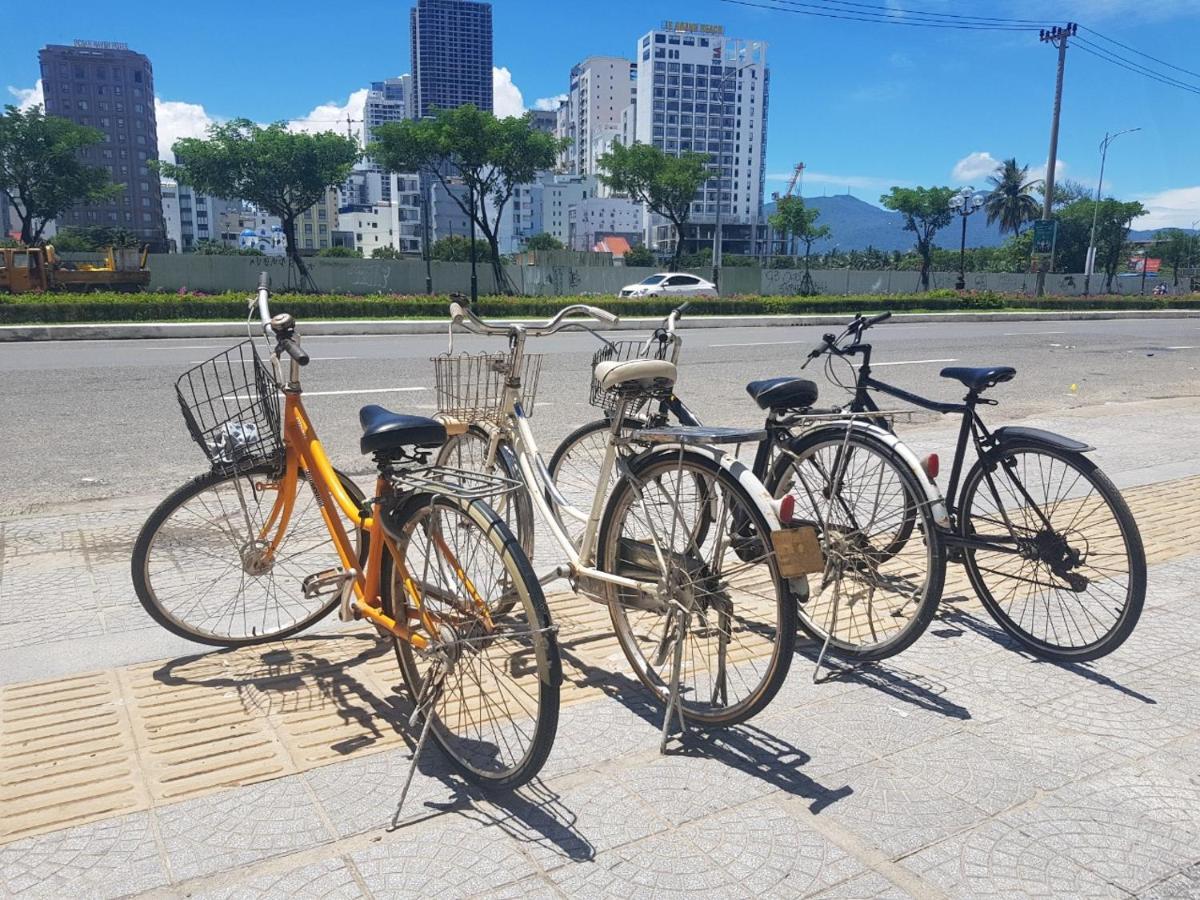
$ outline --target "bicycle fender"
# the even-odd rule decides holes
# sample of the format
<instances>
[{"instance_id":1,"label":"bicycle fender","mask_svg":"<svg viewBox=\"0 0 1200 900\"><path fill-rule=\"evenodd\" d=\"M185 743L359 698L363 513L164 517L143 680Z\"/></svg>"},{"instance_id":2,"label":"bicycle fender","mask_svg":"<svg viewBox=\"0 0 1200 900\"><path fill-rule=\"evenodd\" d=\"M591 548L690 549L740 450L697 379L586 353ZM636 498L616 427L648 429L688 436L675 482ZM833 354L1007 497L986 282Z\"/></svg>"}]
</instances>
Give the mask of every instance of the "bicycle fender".
<instances>
[{"instance_id":1,"label":"bicycle fender","mask_svg":"<svg viewBox=\"0 0 1200 900\"><path fill-rule=\"evenodd\" d=\"M1052 432L1038 428L1023 426L1003 426L995 430L992 434L997 447L1001 447L1006 443L1025 442L1039 444L1067 452L1084 453L1094 451L1095 447L1080 441Z\"/></svg>"},{"instance_id":2,"label":"bicycle fender","mask_svg":"<svg viewBox=\"0 0 1200 900\"><path fill-rule=\"evenodd\" d=\"M911 472L923 492L923 502L929 506L936 524L943 527L949 527L950 521L943 496L935 483L930 480L916 454L892 432L869 422L855 420L851 426L857 430L865 433L878 442L884 444ZM806 436L802 434L797 439Z\"/></svg>"},{"instance_id":3,"label":"bicycle fender","mask_svg":"<svg viewBox=\"0 0 1200 900\"><path fill-rule=\"evenodd\" d=\"M779 501L773 499L762 483L753 473L751 468L734 456L713 446L695 445L688 444L685 450L708 457L733 477L747 492L754 502L772 530L781 529L779 514ZM639 456L637 462L641 463L661 454L669 456L678 453L680 445L661 445Z\"/></svg>"}]
</instances>

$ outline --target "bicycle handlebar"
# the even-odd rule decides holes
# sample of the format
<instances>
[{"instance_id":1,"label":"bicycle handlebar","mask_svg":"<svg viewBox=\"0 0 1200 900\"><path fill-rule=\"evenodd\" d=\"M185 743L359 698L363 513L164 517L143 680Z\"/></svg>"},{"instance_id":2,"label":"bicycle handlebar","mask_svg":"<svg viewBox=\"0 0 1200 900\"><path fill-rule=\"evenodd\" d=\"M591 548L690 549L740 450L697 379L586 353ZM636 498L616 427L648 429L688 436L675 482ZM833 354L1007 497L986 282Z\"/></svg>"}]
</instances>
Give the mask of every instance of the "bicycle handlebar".
<instances>
[{"instance_id":1,"label":"bicycle handlebar","mask_svg":"<svg viewBox=\"0 0 1200 900\"><path fill-rule=\"evenodd\" d=\"M285 351L301 366L306 366L310 360L309 356L293 338L282 338L279 343L279 347Z\"/></svg>"},{"instance_id":2,"label":"bicycle handlebar","mask_svg":"<svg viewBox=\"0 0 1200 900\"><path fill-rule=\"evenodd\" d=\"M690 300L671 311L664 321L664 326L668 335L673 337L675 333L676 327L683 314L690 307Z\"/></svg>"},{"instance_id":3,"label":"bicycle handlebar","mask_svg":"<svg viewBox=\"0 0 1200 900\"><path fill-rule=\"evenodd\" d=\"M571 324L565 320L571 314L582 313L597 321L608 324L618 324L619 317L600 308L583 304L575 304L565 307L544 324L524 326L517 324L506 324L490 323L480 318L470 309L469 305L456 300L450 303L451 322L473 333L484 335L511 335L519 330L528 335L537 336L544 336L555 333Z\"/></svg>"},{"instance_id":4,"label":"bicycle handlebar","mask_svg":"<svg viewBox=\"0 0 1200 900\"><path fill-rule=\"evenodd\" d=\"M256 296L251 299L251 308L256 303L265 334L270 326L271 315L269 309L269 274L264 271L260 273Z\"/></svg>"}]
</instances>

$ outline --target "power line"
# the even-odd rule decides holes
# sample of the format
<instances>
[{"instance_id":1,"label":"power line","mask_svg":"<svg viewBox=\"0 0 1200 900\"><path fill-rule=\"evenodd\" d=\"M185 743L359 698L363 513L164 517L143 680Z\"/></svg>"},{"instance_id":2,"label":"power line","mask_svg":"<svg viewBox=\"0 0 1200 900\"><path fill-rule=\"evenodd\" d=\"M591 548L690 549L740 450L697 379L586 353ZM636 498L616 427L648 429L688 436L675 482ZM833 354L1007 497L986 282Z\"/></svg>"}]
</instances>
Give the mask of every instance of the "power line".
<instances>
[{"instance_id":1,"label":"power line","mask_svg":"<svg viewBox=\"0 0 1200 900\"><path fill-rule=\"evenodd\" d=\"M815 0L816 5L827 7L852 7L853 11L864 10L863 15L877 15L884 18L900 20L915 16L920 19L935 22L954 20L970 25L989 26L997 25L1014 26L1035 26L1040 24L1040 20L1016 19L997 17L936 12L926 10L910 9L859 2L855 0ZM775 0L775 2L803 6L815 5L811 3L793 3L793 0Z\"/></svg>"},{"instance_id":2,"label":"power line","mask_svg":"<svg viewBox=\"0 0 1200 900\"><path fill-rule=\"evenodd\" d=\"M994 25L958 23L939 20L921 21L901 16L889 16L881 14L856 13L849 10L834 12L831 8L808 3L801 3L796 0L778 0L774 3L758 2L751 0L720 0L729 4L781 12L839 20L921 27L981 31L1031 31L1034 25ZM793 5L776 5L789 1Z\"/></svg>"},{"instance_id":3,"label":"power line","mask_svg":"<svg viewBox=\"0 0 1200 900\"><path fill-rule=\"evenodd\" d=\"M1079 43L1075 46L1082 51L1118 67L1171 87L1175 87L1188 92L1200 95L1200 86L1186 83L1149 69L1115 54L1096 44L1077 37Z\"/></svg>"},{"instance_id":4,"label":"power line","mask_svg":"<svg viewBox=\"0 0 1200 900\"><path fill-rule=\"evenodd\" d=\"M1144 57L1160 64L1192 76L1200 78L1200 73L1194 72L1160 59L1130 46L1122 43L1086 26L1079 26L1086 31L1107 42L1120 47L1128 51Z\"/></svg>"}]
</instances>

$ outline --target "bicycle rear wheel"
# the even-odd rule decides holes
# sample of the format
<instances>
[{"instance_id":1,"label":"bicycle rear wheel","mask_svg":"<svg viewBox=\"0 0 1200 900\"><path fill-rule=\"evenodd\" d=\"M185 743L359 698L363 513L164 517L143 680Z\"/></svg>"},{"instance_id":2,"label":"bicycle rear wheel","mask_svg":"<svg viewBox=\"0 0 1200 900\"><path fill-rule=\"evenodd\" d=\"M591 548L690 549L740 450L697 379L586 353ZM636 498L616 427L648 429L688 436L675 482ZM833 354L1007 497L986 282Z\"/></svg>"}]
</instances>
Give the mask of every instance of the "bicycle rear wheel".
<instances>
[{"instance_id":1,"label":"bicycle rear wheel","mask_svg":"<svg viewBox=\"0 0 1200 900\"><path fill-rule=\"evenodd\" d=\"M668 700L672 672L678 663L681 705L686 718L705 725L726 726L743 722L763 709L785 680L794 649L796 599L787 580L782 577L770 541L768 523L746 488L707 454L675 450L650 454L631 463L633 479L621 478L613 490L605 510L598 541L598 567L605 572L671 585L672 602L659 609L635 590L612 587L609 593L610 613L618 640L637 677L663 702Z\"/></svg>"},{"instance_id":2,"label":"bicycle rear wheel","mask_svg":"<svg viewBox=\"0 0 1200 900\"><path fill-rule=\"evenodd\" d=\"M793 519L811 523L819 529L827 566L819 581L810 577L810 597L798 610L800 626L815 640L843 658L874 661L895 655L910 646L928 627L941 596L946 567L943 542L915 475L886 445L857 429L833 424L803 435L776 459L765 486L775 497L795 497Z\"/></svg>"},{"instance_id":3,"label":"bicycle rear wheel","mask_svg":"<svg viewBox=\"0 0 1200 900\"><path fill-rule=\"evenodd\" d=\"M970 549L965 552L966 571L980 600L1001 627L1035 655L1056 661L1083 662L1109 654L1126 640L1140 617L1146 589L1146 561L1138 527L1118 489L1085 455L1040 444L1008 442L979 460L968 474L961 494L960 527L962 535L996 541L996 550Z\"/></svg>"},{"instance_id":4,"label":"bicycle rear wheel","mask_svg":"<svg viewBox=\"0 0 1200 900\"><path fill-rule=\"evenodd\" d=\"M237 474L207 473L188 482L164 499L150 516L137 537L132 559L132 580L140 603L161 626L180 636L203 644L230 647L258 644L296 634L325 617L338 603L337 592L327 590L306 598L302 585L309 576L336 569L342 565L305 472L299 475L294 506L278 548L269 548L278 531L277 521L263 536L280 494L281 476L268 465ZM343 524L362 559L367 537L343 516ZM363 494L346 475L338 473L343 489L361 505Z\"/></svg>"},{"instance_id":5,"label":"bicycle rear wheel","mask_svg":"<svg viewBox=\"0 0 1200 900\"><path fill-rule=\"evenodd\" d=\"M555 450L548 465L548 470L556 488L572 506L584 512L590 513L612 425L608 419L600 419L582 425L566 436ZM578 546L584 534L586 524L563 514L560 519L571 540ZM629 418L625 423L629 431L644 427L644 421ZM616 483L615 467L609 481L608 490Z\"/></svg>"},{"instance_id":6,"label":"bicycle rear wheel","mask_svg":"<svg viewBox=\"0 0 1200 900\"><path fill-rule=\"evenodd\" d=\"M398 552L385 554L381 597L386 614L419 627L418 606L435 622L435 635L423 630L431 645L421 650L402 638L394 641L401 672L415 704L425 707L434 737L457 770L477 783L506 790L523 784L539 772L552 747L558 719L561 664L546 601L533 569L510 529L486 503L426 495L409 498L385 515L384 524Z\"/></svg>"}]
</instances>

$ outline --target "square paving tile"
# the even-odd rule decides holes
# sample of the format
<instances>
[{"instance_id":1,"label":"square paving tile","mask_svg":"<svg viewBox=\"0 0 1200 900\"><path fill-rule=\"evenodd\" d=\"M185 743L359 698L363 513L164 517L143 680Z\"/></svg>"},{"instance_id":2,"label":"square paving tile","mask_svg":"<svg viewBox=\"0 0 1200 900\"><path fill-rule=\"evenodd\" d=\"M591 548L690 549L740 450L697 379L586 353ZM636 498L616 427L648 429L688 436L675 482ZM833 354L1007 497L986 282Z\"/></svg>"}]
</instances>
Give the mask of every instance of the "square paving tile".
<instances>
[{"instance_id":1,"label":"square paving tile","mask_svg":"<svg viewBox=\"0 0 1200 900\"><path fill-rule=\"evenodd\" d=\"M504 894L517 897L514 887L536 873L515 843L498 827L481 827L479 823L454 816L444 816L384 836L369 848L352 854L351 858L369 889L377 897L410 897L463 898Z\"/></svg>"},{"instance_id":2,"label":"square paving tile","mask_svg":"<svg viewBox=\"0 0 1200 900\"><path fill-rule=\"evenodd\" d=\"M255 877L229 886L189 894L196 900L289 900L294 897L300 900L354 900L364 896L352 872L342 859L330 859L296 868L286 872Z\"/></svg>"},{"instance_id":3,"label":"square paving tile","mask_svg":"<svg viewBox=\"0 0 1200 900\"><path fill-rule=\"evenodd\" d=\"M25 839L0 847L0 895L45 898L88 897L96 898L122 896L152 889L166 884L168 879L155 841L149 814L136 813Z\"/></svg>"},{"instance_id":4,"label":"square paving tile","mask_svg":"<svg viewBox=\"0 0 1200 900\"><path fill-rule=\"evenodd\" d=\"M154 810L175 879L184 880L329 842L334 838L326 828L301 776L289 776L271 781L225 791Z\"/></svg>"}]
</instances>

